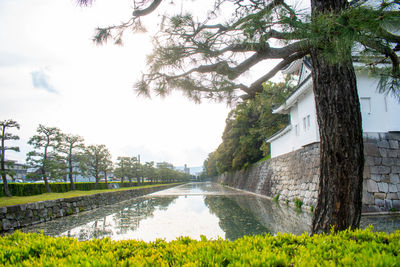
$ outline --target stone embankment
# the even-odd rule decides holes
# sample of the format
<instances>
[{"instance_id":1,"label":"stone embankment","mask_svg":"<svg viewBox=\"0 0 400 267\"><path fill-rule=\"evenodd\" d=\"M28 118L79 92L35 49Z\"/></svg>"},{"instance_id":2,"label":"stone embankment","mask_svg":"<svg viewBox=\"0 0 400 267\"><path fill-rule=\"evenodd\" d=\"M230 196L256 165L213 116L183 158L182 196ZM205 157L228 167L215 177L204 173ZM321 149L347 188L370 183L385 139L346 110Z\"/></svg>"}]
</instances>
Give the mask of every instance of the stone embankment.
<instances>
[{"instance_id":1,"label":"stone embankment","mask_svg":"<svg viewBox=\"0 0 400 267\"><path fill-rule=\"evenodd\" d=\"M176 184L171 185L164 185L146 188L110 192L78 197L60 199L10 206L0 208L0 233L11 232L19 228L52 220L58 218L94 209L104 206L117 203L126 200L136 197L141 196L176 186Z\"/></svg>"},{"instance_id":2,"label":"stone embankment","mask_svg":"<svg viewBox=\"0 0 400 267\"><path fill-rule=\"evenodd\" d=\"M236 188L252 192L273 198L279 195L279 200L284 201L288 200L292 203L297 199L301 200L306 206L315 206L317 201L320 162L319 143L315 143L306 146L298 150L253 165L246 170L225 174L218 177L218 182ZM400 211L400 133L364 133L364 150L365 158L363 192L363 212L376 212L394 210Z\"/></svg>"}]
</instances>

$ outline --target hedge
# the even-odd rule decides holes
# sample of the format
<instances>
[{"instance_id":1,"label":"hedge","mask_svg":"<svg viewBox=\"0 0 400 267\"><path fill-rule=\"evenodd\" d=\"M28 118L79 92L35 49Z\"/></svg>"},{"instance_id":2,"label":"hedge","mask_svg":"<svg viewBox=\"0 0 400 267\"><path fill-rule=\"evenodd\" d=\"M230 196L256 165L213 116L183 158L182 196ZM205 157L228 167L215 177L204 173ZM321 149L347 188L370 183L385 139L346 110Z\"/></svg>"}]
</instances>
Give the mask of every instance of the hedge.
<instances>
[{"instance_id":1,"label":"hedge","mask_svg":"<svg viewBox=\"0 0 400 267\"><path fill-rule=\"evenodd\" d=\"M47 193L46 188L44 183L8 183L10 191L13 196L27 196L36 195L44 193ZM52 192L56 193L60 193L64 192L71 191L71 187L70 183L61 182L63 183L49 183ZM76 190L85 191L94 190L95 182L76 182L75 185ZM129 182L125 182L121 184L120 182L108 182L111 183L119 184L120 187L128 187L130 186ZM107 189L107 185L103 182L99 182L97 189ZM0 184L0 197L5 196L4 191L3 184ZM140 185L147 185L153 183L145 182ZM137 184L135 181L131 186L136 186Z\"/></svg>"},{"instance_id":2,"label":"hedge","mask_svg":"<svg viewBox=\"0 0 400 267\"><path fill-rule=\"evenodd\" d=\"M55 238L41 234L26 234L19 232L0 237L0 265L41 266L173 266L274 266L400 266L400 231L389 235L381 232L374 232L370 229L362 230L335 232L328 235L323 234L310 236L306 234L299 236L285 234L245 237L233 241L221 240L207 240L204 236L200 242L186 237L181 237L168 243L162 240L147 243L133 240L117 241L112 241L108 238L99 240L95 239L88 241L78 241L74 238L62 237Z\"/></svg>"}]
</instances>

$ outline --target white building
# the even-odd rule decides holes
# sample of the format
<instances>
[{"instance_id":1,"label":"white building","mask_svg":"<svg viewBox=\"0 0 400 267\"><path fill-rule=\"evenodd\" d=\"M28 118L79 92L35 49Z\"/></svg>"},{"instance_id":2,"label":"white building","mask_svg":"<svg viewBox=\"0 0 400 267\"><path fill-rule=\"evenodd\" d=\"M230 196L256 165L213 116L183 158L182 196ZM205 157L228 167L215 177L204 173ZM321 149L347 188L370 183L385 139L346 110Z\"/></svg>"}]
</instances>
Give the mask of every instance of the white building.
<instances>
[{"instance_id":1,"label":"white building","mask_svg":"<svg viewBox=\"0 0 400 267\"><path fill-rule=\"evenodd\" d=\"M298 149L306 145L320 141L314 96L312 88L311 67L310 62L306 59L302 59L294 62L284 69L282 72L286 74L295 73L299 73L299 82L295 91L283 104L273 111L273 113L286 114L290 114L290 124L284 129L267 139L267 142L271 143L271 156L272 158ZM357 85L361 106L363 132L387 132L400 131L400 103L392 96L378 93L377 88L378 78L372 78L364 73L357 73Z\"/></svg>"}]
</instances>

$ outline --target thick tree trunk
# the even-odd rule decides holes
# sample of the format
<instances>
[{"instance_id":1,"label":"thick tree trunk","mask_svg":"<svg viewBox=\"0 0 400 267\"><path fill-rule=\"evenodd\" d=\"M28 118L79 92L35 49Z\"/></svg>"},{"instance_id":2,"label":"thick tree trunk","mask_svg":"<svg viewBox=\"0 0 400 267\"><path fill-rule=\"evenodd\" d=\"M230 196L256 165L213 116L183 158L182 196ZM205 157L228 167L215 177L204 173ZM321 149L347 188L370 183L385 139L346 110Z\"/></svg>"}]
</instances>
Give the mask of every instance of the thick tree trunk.
<instances>
[{"instance_id":1,"label":"thick tree trunk","mask_svg":"<svg viewBox=\"0 0 400 267\"><path fill-rule=\"evenodd\" d=\"M311 57L313 70L312 75L320 137L320 157L321 161L318 200L312 224L312 233L329 232L332 225L337 230L358 227L361 215L363 171L364 161L361 114L354 70L349 47L347 58L342 58L340 63L330 63L325 60L322 49L312 48ZM347 6L347 1L340 0L332 1L312 0L313 16L321 12L341 10Z\"/></svg>"}]
</instances>

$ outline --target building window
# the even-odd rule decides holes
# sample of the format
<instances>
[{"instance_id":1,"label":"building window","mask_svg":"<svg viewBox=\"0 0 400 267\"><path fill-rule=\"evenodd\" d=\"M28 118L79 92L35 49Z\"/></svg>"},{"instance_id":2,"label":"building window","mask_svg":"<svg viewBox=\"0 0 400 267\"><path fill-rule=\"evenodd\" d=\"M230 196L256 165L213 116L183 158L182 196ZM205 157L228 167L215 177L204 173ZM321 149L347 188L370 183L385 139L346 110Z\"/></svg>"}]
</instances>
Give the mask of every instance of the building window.
<instances>
[{"instance_id":1,"label":"building window","mask_svg":"<svg viewBox=\"0 0 400 267\"><path fill-rule=\"evenodd\" d=\"M306 121L306 117L304 117L303 120L303 128L305 132L307 129Z\"/></svg>"},{"instance_id":2,"label":"building window","mask_svg":"<svg viewBox=\"0 0 400 267\"><path fill-rule=\"evenodd\" d=\"M367 113L370 114L371 112L371 104L370 97L361 97L360 100L361 106L361 110L363 113Z\"/></svg>"},{"instance_id":3,"label":"building window","mask_svg":"<svg viewBox=\"0 0 400 267\"><path fill-rule=\"evenodd\" d=\"M299 128L297 123L295 126L295 135L298 136L299 136L299 129L297 128Z\"/></svg>"},{"instance_id":4,"label":"building window","mask_svg":"<svg viewBox=\"0 0 400 267\"><path fill-rule=\"evenodd\" d=\"M310 128L310 115L307 115L307 130L311 129Z\"/></svg>"}]
</instances>

